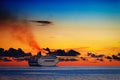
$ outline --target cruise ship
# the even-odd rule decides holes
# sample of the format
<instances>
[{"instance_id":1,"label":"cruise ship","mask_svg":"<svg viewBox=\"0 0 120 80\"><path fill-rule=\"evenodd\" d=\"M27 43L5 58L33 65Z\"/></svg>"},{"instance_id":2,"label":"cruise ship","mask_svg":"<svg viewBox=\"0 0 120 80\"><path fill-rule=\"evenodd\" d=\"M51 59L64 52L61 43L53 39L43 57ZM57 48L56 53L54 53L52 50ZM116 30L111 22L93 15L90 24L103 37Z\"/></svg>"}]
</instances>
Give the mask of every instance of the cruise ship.
<instances>
[{"instance_id":1,"label":"cruise ship","mask_svg":"<svg viewBox=\"0 0 120 80\"><path fill-rule=\"evenodd\" d=\"M55 56L49 55L51 56L41 56L31 57L28 61L29 66L56 66L56 65L59 61L56 56Z\"/></svg>"}]
</instances>

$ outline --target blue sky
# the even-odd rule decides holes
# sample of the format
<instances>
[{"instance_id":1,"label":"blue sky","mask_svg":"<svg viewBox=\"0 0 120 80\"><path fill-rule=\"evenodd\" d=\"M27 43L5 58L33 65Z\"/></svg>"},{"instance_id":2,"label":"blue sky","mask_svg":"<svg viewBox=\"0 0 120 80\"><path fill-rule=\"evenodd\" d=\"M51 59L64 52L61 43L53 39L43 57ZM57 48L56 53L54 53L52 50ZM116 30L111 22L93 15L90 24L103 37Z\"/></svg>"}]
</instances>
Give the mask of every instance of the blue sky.
<instances>
[{"instance_id":1,"label":"blue sky","mask_svg":"<svg viewBox=\"0 0 120 80\"><path fill-rule=\"evenodd\" d=\"M46 19L59 20L57 21L62 20L60 21L68 19L69 21L70 17L72 19L76 19L78 17L85 16L89 17L87 16L92 16L92 17L96 15L97 16L105 16L114 18L118 18L119 20L120 16L120 0L19 0L21 1L15 0L17 1L13 0L6 0L6 2L4 1L6 5L7 9L8 8L16 14L22 15L23 16L27 15L28 18L37 19Z\"/></svg>"}]
</instances>

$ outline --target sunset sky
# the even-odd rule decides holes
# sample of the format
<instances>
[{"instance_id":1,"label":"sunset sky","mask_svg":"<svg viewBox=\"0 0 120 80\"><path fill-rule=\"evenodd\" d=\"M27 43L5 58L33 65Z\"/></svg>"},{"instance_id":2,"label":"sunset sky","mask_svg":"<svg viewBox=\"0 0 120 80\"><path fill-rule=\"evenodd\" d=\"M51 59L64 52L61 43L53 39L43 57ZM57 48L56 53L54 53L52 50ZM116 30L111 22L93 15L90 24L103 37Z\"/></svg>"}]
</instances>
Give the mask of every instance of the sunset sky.
<instances>
[{"instance_id":1,"label":"sunset sky","mask_svg":"<svg viewBox=\"0 0 120 80\"><path fill-rule=\"evenodd\" d=\"M7 11L8 11L13 15L19 20L26 20L27 24L28 27L29 25L30 34L33 33L32 36L34 36L34 39L40 48L44 48L48 47L51 49L73 49L80 52L84 54L84 53L89 52L102 53L107 55L116 54L120 51L120 0L18 0L3 0L1 4L2 4L1 7ZM26 41L22 41L15 39L11 32L10 26L12 26L15 24L19 24L22 25L22 23L18 21L17 22L11 21L10 22L10 18L6 23L2 24L1 22L0 41L0 47L7 49L11 47L16 48L21 48L26 51L28 52L30 51L34 52L34 50L28 45ZM30 21L30 20L41 21L48 21L52 22L50 24L46 24L34 22ZM14 28L12 28L16 30L13 31L13 35L14 34L18 33L16 29ZM24 28L25 27L27 26L23 24ZM3 27L5 26L9 26L10 27ZM1 19L1 21L6 21Z\"/></svg>"}]
</instances>

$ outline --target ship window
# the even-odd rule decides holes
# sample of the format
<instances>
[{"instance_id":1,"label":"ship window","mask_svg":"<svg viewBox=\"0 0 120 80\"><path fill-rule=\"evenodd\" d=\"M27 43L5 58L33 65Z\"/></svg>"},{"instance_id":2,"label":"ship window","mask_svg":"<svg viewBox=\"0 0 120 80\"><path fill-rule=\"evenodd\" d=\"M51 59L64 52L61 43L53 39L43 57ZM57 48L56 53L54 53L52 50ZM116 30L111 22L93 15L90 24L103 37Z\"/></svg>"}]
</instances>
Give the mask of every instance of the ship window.
<instances>
[{"instance_id":1,"label":"ship window","mask_svg":"<svg viewBox=\"0 0 120 80\"><path fill-rule=\"evenodd\" d=\"M45 60L45 62L54 62L54 60Z\"/></svg>"}]
</instances>

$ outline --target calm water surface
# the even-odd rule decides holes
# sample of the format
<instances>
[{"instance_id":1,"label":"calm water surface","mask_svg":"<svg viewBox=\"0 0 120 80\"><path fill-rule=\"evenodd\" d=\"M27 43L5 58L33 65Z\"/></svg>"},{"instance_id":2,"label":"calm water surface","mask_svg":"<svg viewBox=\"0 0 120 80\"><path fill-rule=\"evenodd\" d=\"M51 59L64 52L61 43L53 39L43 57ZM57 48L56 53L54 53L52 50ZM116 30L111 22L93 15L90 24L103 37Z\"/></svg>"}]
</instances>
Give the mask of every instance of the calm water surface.
<instances>
[{"instance_id":1,"label":"calm water surface","mask_svg":"<svg viewBox=\"0 0 120 80\"><path fill-rule=\"evenodd\" d=\"M120 80L120 67L86 67L82 66L84 67L0 67L0 80Z\"/></svg>"}]
</instances>

